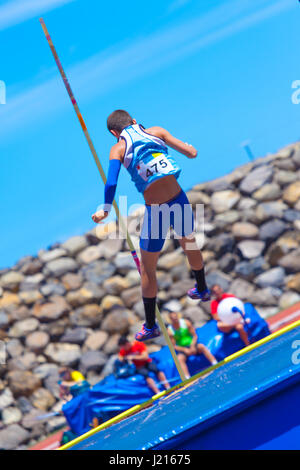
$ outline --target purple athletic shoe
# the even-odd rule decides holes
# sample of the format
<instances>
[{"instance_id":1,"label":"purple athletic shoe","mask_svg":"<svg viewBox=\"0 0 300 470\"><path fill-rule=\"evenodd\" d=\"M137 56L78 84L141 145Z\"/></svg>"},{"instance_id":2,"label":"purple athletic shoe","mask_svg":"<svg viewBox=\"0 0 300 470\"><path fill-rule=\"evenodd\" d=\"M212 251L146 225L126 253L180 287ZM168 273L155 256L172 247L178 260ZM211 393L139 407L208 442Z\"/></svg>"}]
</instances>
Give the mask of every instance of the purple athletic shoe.
<instances>
[{"instance_id":1,"label":"purple athletic shoe","mask_svg":"<svg viewBox=\"0 0 300 470\"><path fill-rule=\"evenodd\" d=\"M160 336L160 331L158 326L156 324L153 328L149 329L145 327L145 325L144 323L140 332L139 332L135 335L135 339L138 341L146 341L157 337Z\"/></svg>"},{"instance_id":2,"label":"purple athletic shoe","mask_svg":"<svg viewBox=\"0 0 300 470\"><path fill-rule=\"evenodd\" d=\"M209 288L201 292L198 291L197 286L195 283L195 287L190 289L187 294L190 298L195 299L201 300L203 302L210 301L211 299Z\"/></svg>"}]
</instances>

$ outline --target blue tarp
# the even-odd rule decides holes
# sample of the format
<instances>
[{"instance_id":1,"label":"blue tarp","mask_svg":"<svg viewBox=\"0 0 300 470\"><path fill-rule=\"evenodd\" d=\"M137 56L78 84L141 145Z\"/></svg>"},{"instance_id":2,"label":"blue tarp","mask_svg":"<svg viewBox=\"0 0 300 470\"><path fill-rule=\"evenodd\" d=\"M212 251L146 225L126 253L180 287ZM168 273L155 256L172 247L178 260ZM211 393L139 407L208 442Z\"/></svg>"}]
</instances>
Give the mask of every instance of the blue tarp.
<instances>
[{"instance_id":1,"label":"blue tarp","mask_svg":"<svg viewBox=\"0 0 300 470\"><path fill-rule=\"evenodd\" d=\"M63 406L63 412L71 429L75 434L80 435L90 430L93 417L97 417L105 421L137 404L147 401L153 394L149 389L143 377L138 374L127 378L117 379L114 375L110 375L87 391L74 398ZM202 327L197 329L198 341L206 345L218 361L244 347L244 343L240 339L238 332L234 331L229 334L223 334L217 328L215 320L211 320ZM261 318L251 303L244 303L246 316L251 321L247 328L249 338L252 343L270 334L267 323ZM172 386L181 381L169 350L166 345L159 351L150 355L157 364L160 370L164 371ZM187 363L192 376L196 373L206 368L210 365L204 356L190 356ZM164 390L162 385L158 383L159 389Z\"/></svg>"}]
</instances>

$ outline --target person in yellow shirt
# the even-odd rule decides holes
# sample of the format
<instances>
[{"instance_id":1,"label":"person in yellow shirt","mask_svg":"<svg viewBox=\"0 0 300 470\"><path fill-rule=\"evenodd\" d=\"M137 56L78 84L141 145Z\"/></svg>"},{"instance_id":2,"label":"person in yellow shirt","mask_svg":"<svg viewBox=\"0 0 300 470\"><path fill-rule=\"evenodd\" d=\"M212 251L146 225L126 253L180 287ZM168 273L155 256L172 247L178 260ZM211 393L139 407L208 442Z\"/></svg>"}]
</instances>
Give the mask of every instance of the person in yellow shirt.
<instances>
[{"instance_id":1,"label":"person in yellow shirt","mask_svg":"<svg viewBox=\"0 0 300 470\"><path fill-rule=\"evenodd\" d=\"M62 399L69 400L81 393L89 388L89 385L82 373L80 371L74 370L68 367L63 367L65 368L60 369L59 374L60 379L58 383L59 383L60 387L60 395Z\"/></svg>"}]
</instances>

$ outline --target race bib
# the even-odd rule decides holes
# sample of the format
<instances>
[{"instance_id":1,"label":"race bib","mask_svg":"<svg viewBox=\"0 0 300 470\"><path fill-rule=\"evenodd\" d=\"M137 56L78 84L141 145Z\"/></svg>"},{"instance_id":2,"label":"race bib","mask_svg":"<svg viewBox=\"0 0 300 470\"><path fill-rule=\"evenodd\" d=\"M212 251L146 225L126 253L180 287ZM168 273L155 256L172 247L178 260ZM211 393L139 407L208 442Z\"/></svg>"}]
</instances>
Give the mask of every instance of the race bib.
<instances>
[{"instance_id":1,"label":"race bib","mask_svg":"<svg viewBox=\"0 0 300 470\"><path fill-rule=\"evenodd\" d=\"M153 158L146 163L140 161L136 167L137 171L140 176L144 181L148 181L148 179L154 175L159 174L163 174L167 175L174 170L174 166L172 164L164 154L160 153L152 153Z\"/></svg>"}]
</instances>

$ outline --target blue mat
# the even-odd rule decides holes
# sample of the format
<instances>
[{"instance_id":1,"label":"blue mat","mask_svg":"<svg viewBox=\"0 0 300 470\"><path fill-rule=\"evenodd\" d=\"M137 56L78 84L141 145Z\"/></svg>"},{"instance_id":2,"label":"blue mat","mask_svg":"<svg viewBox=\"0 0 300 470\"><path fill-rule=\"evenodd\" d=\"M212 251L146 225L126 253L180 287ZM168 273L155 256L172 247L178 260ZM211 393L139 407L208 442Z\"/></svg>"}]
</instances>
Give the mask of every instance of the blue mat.
<instances>
[{"instance_id":1,"label":"blue mat","mask_svg":"<svg viewBox=\"0 0 300 470\"><path fill-rule=\"evenodd\" d=\"M116 379L112 374L86 392L74 398L63 406L63 412L71 429L78 436L90 430L92 419L97 416L100 420L105 421L137 404L147 401L152 395L143 377L138 375L124 379ZM216 321L212 320L197 330L198 342L205 344L217 359L219 361L242 348L244 344L236 331L229 334L224 334L217 330ZM254 342L270 334L267 323L261 318L251 303L245 303L245 309L246 317L251 319L251 324L247 327L249 339ZM161 370L165 372L167 379L171 382L171 386L181 382L180 378L168 347L164 346L159 352L150 355ZM210 365L204 356L193 356L188 359L187 364L192 375L206 368ZM162 385L158 384L160 391L164 389Z\"/></svg>"}]
</instances>

